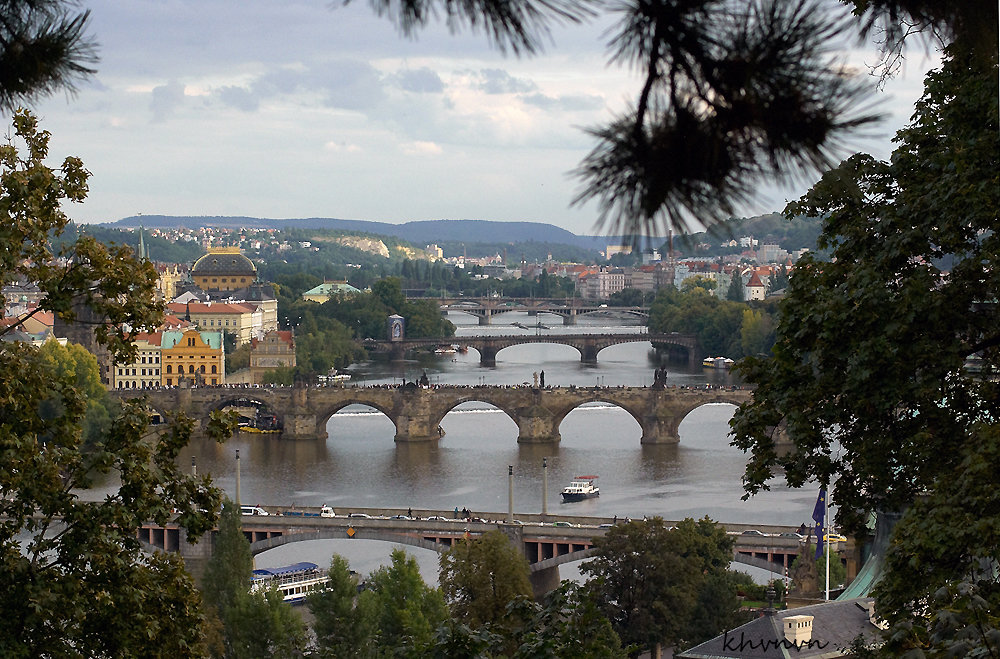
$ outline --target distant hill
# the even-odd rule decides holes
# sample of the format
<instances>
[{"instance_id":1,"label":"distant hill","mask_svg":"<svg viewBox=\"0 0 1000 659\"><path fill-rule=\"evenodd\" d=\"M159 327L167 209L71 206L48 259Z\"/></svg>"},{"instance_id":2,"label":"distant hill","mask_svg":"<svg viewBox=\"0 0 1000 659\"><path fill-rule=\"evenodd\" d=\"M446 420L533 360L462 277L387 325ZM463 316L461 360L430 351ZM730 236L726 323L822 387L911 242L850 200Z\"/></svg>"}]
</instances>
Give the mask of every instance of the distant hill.
<instances>
[{"instance_id":1,"label":"distant hill","mask_svg":"<svg viewBox=\"0 0 1000 659\"><path fill-rule=\"evenodd\" d=\"M469 243L503 245L534 243L546 245L567 245L593 252L604 251L607 246L624 243L622 236L578 235L548 223L480 220L437 220L415 221L398 224L374 221L327 218L276 219L239 216L193 216L143 215L127 217L103 226L118 227L198 228L202 227L290 229L319 229L365 233L397 238L415 245ZM749 218L732 219L711 234L699 233L686 237L677 236L674 247L688 252L684 246L702 242L717 243L721 237L748 235L776 242L790 250L814 246L821 224L815 219L800 218L790 221L775 213ZM666 239L656 239L649 244L658 247L665 244Z\"/></svg>"},{"instance_id":2,"label":"distant hill","mask_svg":"<svg viewBox=\"0 0 1000 659\"><path fill-rule=\"evenodd\" d=\"M610 238L598 238L576 235L555 225L531 222L508 222L481 220L439 220L415 221L399 224L372 221L329 218L274 219L233 216L187 216L143 215L127 217L110 224L113 226L174 228L178 227L197 228L204 226L229 228L322 229L362 232L396 237L418 245L445 241L454 242L507 243L533 241L543 243L565 244L593 249L596 242L602 249Z\"/></svg>"}]
</instances>

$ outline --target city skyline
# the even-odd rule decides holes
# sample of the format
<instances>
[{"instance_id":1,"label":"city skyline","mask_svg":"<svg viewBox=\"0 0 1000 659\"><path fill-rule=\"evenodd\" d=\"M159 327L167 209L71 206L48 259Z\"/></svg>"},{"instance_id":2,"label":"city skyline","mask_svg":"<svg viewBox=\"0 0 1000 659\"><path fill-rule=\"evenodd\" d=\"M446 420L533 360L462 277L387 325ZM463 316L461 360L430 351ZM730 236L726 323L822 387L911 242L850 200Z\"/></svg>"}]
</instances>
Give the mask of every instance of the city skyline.
<instances>
[{"instance_id":1,"label":"city skyline","mask_svg":"<svg viewBox=\"0 0 1000 659\"><path fill-rule=\"evenodd\" d=\"M364 4L336 7L312 1L278 5L255 0L234 8L216 3L91 2L91 32L100 44L98 74L71 97L59 93L34 105L42 127L52 133L50 157L80 156L93 175L87 202L66 207L71 218L84 222L108 222L135 214L240 215L275 218L329 217L398 223L433 219L474 219L547 222L581 235L595 233L596 206L568 207L580 184L568 175L595 143L582 129L604 123L636 96L640 82L631 72L607 65L605 32L611 20L556 30L543 55L519 59L490 48L484 35L467 31L453 36L439 23L408 39ZM891 150L891 135L907 121L932 60L915 47L903 72L877 96L888 119L849 145L884 158ZM791 188L770 190L743 214L752 215L776 210L806 189L813 177L800 176ZM847 61L857 67L875 60L874 50L847 52Z\"/></svg>"}]
</instances>

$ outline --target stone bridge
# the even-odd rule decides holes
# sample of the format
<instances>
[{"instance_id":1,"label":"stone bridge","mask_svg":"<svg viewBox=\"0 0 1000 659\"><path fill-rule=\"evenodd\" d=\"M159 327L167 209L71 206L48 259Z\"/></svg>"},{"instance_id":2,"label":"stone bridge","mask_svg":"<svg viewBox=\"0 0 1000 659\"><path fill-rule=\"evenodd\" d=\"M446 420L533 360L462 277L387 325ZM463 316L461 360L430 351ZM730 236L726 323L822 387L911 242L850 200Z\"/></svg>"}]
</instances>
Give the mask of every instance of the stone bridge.
<instances>
[{"instance_id":1,"label":"stone bridge","mask_svg":"<svg viewBox=\"0 0 1000 659\"><path fill-rule=\"evenodd\" d=\"M476 316L480 325L491 325L494 316L513 311L526 312L530 316L536 316L540 313L547 313L561 317L564 326L575 325L579 316L590 314L606 314L610 313L628 315L644 318L649 318L649 306L611 307L599 301L584 301L578 298L553 299L537 298L478 298L458 297L456 298L435 298L443 313L458 312Z\"/></svg>"},{"instance_id":2,"label":"stone bridge","mask_svg":"<svg viewBox=\"0 0 1000 659\"><path fill-rule=\"evenodd\" d=\"M326 439L326 424L331 416L344 407L356 404L369 406L384 413L395 424L395 442L435 441L442 436L440 425L446 414L463 403L478 402L492 405L506 413L518 425L518 443L548 443L560 441L559 425L569 413L584 404L598 402L614 405L628 412L641 426L641 444L679 443L678 427L686 415L700 406L713 403L740 404L750 399L752 391L738 388L568 387L535 388L526 386L436 386L432 388L411 386L331 387L268 387L190 386L183 380L179 387L144 390L113 390L109 393L124 399L146 398L151 409L159 413L182 412L194 419L196 434L205 427L212 411L226 408L255 406L264 408L278 417L282 438L301 440Z\"/></svg>"},{"instance_id":3,"label":"stone bridge","mask_svg":"<svg viewBox=\"0 0 1000 659\"><path fill-rule=\"evenodd\" d=\"M604 535L612 519L561 517L563 521L572 520L571 525L556 526L549 522L554 517L534 514L517 514L515 523L507 522L501 513L480 513L491 519L453 520L449 511L418 511L418 515L429 516L433 512L438 519L396 519L389 515L407 511L351 508L357 512L365 509L372 518L333 517L272 515L242 517L243 531L251 543L251 554L256 555L289 543L314 540L375 540L445 552L459 539L477 536L491 530L501 530L523 554L529 563L532 582L537 595L546 592L559 585L559 566L587 558L592 554L593 538ZM753 526L766 532L767 536L746 536L739 533L752 525L745 524L726 524L727 529L736 536L733 560L779 573L789 568L800 548L800 540L779 536L781 532L793 531L794 527L776 526ZM150 524L140 528L139 538L147 550L178 551L196 572L212 553L211 540L195 546L181 540L182 530L170 524L163 528ZM306 509L317 515L319 509ZM278 513L272 505L266 507Z\"/></svg>"},{"instance_id":4,"label":"stone bridge","mask_svg":"<svg viewBox=\"0 0 1000 659\"><path fill-rule=\"evenodd\" d=\"M391 341L366 340L360 343L367 349L376 352L389 353L394 360L402 360L408 351L423 348L432 348L442 344L453 344L473 348L479 352L481 366L495 366L497 353L510 346L531 343L553 343L571 346L580 351L582 363L596 364L599 351L610 346L624 343L647 342L654 344L666 344L684 348L687 352L689 364L694 367L701 359L700 348L694 335L674 333L603 333L599 334L535 334L466 337L446 339L406 339Z\"/></svg>"}]
</instances>

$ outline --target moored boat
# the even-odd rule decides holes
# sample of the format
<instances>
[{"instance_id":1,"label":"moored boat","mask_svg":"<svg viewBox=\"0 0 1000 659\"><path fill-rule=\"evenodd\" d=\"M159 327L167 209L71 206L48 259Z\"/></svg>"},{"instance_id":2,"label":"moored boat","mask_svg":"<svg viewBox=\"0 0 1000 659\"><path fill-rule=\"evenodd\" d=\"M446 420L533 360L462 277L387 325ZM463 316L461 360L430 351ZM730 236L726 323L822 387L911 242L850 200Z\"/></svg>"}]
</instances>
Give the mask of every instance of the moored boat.
<instances>
[{"instance_id":1,"label":"moored boat","mask_svg":"<svg viewBox=\"0 0 1000 659\"><path fill-rule=\"evenodd\" d=\"M309 562L300 562L290 565L276 568L258 569L253 570L250 588L252 592L265 592L273 588L278 589L281 593L284 601L292 603L304 601L309 592L323 588L329 580L328 572L321 570L317 564Z\"/></svg>"},{"instance_id":2,"label":"moored boat","mask_svg":"<svg viewBox=\"0 0 1000 659\"><path fill-rule=\"evenodd\" d=\"M600 491L594 481L599 477L595 475L588 475L584 476L577 476L560 492L564 503L578 501L599 496Z\"/></svg>"}]
</instances>

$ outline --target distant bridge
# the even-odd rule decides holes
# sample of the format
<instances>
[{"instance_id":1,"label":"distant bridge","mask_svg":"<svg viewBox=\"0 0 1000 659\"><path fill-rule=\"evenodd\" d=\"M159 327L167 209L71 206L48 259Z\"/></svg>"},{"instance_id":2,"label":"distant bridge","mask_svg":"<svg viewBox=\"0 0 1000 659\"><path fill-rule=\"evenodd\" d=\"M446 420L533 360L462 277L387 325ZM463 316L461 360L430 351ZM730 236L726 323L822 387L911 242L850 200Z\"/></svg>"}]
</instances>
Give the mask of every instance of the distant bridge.
<instances>
[{"instance_id":1,"label":"distant bridge","mask_svg":"<svg viewBox=\"0 0 1000 659\"><path fill-rule=\"evenodd\" d=\"M534 334L465 337L444 339L405 339L390 341L365 340L361 343L366 349L390 354L392 359L401 360L408 351L442 345L458 345L476 349L479 353L481 366L495 366L497 353L510 346L532 343L562 344L572 346L580 352L582 363L597 363L598 353L605 348L623 343L648 342L655 344L666 344L684 348L687 352L689 364L694 366L702 359L699 346L695 335L675 333L602 333L598 334Z\"/></svg>"},{"instance_id":2,"label":"distant bridge","mask_svg":"<svg viewBox=\"0 0 1000 659\"><path fill-rule=\"evenodd\" d=\"M535 316L539 313L546 313L560 316L564 325L575 325L578 317L583 315L613 313L630 315L642 318L649 318L649 306L613 307L599 301L585 301L578 298L493 298L451 297L449 298L422 298L435 300L444 313L453 311L469 314L477 317L480 325L492 325L492 317L509 312L525 312L530 316Z\"/></svg>"},{"instance_id":3,"label":"distant bridge","mask_svg":"<svg viewBox=\"0 0 1000 659\"><path fill-rule=\"evenodd\" d=\"M415 386L331 387L294 386L290 387L192 386L184 379L180 387L140 390L110 390L110 394L125 399L145 398L152 409L161 413L183 412L194 420L196 433L206 427L211 413L216 410L254 405L278 416L282 438L308 440L325 439L327 421L340 409L353 404L367 405L385 414L395 424L395 442L434 441L442 436L440 425L445 416L456 407L466 402L480 402L492 405L506 413L518 426L518 443L544 443L560 441L559 425L569 413L586 403L603 402L617 406L629 413L640 424L642 444L679 443L678 426L687 414L701 406L713 403L741 404L751 398L751 391L737 388L559 387L436 386L432 388Z\"/></svg>"},{"instance_id":4,"label":"distant bridge","mask_svg":"<svg viewBox=\"0 0 1000 659\"><path fill-rule=\"evenodd\" d=\"M292 542L328 539L342 540L353 539L377 540L443 552L460 539L478 536L491 530L500 530L522 551L529 564L535 593L547 592L559 584L558 566L592 556L593 538L606 534L612 519L586 518L531 514L516 514L516 522L507 522L502 513L476 513L481 516L470 521L453 519L450 511L417 511L415 519L394 519L393 515L406 514L406 510L349 508L352 512L368 514L370 518L352 518L344 515L347 509L338 509L339 516L332 518L318 518L319 508L298 508L298 514L307 513L311 516L292 516L276 514L265 516L243 516L242 523L244 532L250 541L253 556ZM727 530L736 536L733 561L781 573L788 569L800 550L801 541L793 537L782 537L779 533L795 531L795 527L771 525L726 524ZM146 548L179 552L189 561L205 560L211 554L210 542L201 547L182 542L181 529L170 523L165 527L148 524L139 529L139 537ZM767 535L739 535L748 528L762 529ZM265 506L275 514L281 511L279 507ZM564 525L555 526L550 520L558 518Z\"/></svg>"}]
</instances>

